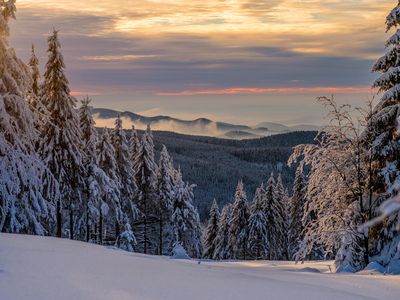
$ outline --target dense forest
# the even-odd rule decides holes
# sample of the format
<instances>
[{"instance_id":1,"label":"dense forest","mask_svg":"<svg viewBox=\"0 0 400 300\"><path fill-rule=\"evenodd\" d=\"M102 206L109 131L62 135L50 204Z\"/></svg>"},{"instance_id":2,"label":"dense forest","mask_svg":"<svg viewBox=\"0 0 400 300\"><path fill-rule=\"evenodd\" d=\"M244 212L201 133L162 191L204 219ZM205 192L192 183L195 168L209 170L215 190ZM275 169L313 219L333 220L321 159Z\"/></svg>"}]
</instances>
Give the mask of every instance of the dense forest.
<instances>
[{"instance_id":1,"label":"dense forest","mask_svg":"<svg viewBox=\"0 0 400 300\"><path fill-rule=\"evenodd\" d=\"M169 152L173 158L175 164L180 167L185 177L188 181L196 184L194 202L199 211L202 222L207 218L214 198L221 206L234 200L234 193L238 179L243 180L247 194L252 195L263 181L267 181L272 173L282 176L283 184L290 189L294 180L295 168L287 166L287 161L292 153L294 147L300 144L312 144L318 132L297 132L277 135L259 139L238 141L215 138L183 135L169 132L158 132L154 131L154 141L157 158L163 145L167 146Z\"/></svg>"}]
</instances>

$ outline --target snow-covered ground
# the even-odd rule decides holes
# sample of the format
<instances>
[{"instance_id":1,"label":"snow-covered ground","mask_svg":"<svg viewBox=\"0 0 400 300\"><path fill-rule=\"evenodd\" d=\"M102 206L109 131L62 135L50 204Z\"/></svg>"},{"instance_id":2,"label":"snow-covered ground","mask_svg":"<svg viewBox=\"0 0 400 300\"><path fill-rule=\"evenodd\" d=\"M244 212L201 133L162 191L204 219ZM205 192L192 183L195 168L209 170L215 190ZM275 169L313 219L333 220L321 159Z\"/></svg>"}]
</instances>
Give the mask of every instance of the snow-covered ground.
<instances>
[{"instance_id":1,"label":"snow-covered ground","mask_svg":"<svg viewBox=\"0 0 400 300\"><path fill-rule=\"evenodd\" d=\"M180 260L129 253L114 249L68 240L20 235L0 234L0 300L7 300L73 300L88 299L99 300L125 300L129 299L140 300L171 299L175 300L216 299L274 299L284 300L289 299L342 299L346 300L359 299L400 299L400 277L379 275L330 274L328 262L313 262L301 265L292 263L263 261L255 262L213 262Z\"/></svg>"}]
</instances>

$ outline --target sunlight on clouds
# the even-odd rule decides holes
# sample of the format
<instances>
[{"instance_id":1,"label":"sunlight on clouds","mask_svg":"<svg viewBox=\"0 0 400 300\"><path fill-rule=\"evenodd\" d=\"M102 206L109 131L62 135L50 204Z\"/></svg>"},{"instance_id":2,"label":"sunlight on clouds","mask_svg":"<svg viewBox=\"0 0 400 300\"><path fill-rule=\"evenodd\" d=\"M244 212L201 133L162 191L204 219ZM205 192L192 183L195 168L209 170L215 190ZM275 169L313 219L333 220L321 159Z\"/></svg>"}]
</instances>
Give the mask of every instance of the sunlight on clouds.
<instances>
[{"instance_id":1,"label":"sunlight on clouds","mask_svg":"<svg viewBox=\"0 0 400 300\"><path fill-rule=\"evenodd\" d=\"M105 55L103 56L83 56L82 58L83 60L96 61L131 61L143 59L160 57L160 55Z\"/></svg>"},{"instance_id":2,"label":"sunlight on clouds","mask_svg":"<svg viewBox=\"0 0 400 300\"><path fill-rule=\"evenodd\" d=\"M371 87L367 86L347 86L343 87L274 87L254 88L250 88L238 87L225 89L211 90L188 90L173 92L161 92L156 95L163 96L181 96L204 95L238 95L243 94L247 95L256 94L356 94L367 93L371 91Z\"/></svg>"},{"instance_id":3,"label":"sunlight on clouds","mask_svg":"<svg viewBox=\"0 0 400 300\"><path fill-rule=\"evenodd\" d=\"M394 4L392 0L377 1L367 0L350 1L336 0L299 0L295 1L255 0L194 0L190 1L172 0L139 0L135 1L125 0L118 1L106 0L87 0L83 1L71 0L48 1L44 0L18 0L19 9L29 8L35 10L40 15L42 9L50 10L55 15L81 14L110 17L110 24L105 28L98 28L99 33L104 35L117 34L143 36L170 34L202 35L221 43L229 41L229 36L235 35L236 43L245 43L249 45L260 44L283 47L293 51L308 54L352 55L352 50L367 58L374 56L361 50L363 41L370 39L383 32L383 26L385 15ZM307 40L320 40L320 46L310 45ZM249 40L249 35L254 38Z\"/></svg>"}]
</instances>

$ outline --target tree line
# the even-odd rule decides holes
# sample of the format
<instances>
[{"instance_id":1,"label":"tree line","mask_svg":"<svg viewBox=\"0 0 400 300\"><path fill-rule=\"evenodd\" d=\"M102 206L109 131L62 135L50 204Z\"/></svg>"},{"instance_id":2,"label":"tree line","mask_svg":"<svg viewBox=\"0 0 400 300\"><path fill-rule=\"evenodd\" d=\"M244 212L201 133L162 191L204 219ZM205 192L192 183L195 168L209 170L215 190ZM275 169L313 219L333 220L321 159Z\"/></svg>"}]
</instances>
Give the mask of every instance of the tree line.
<instances>
[{"instance_id":1,"label":"tree line","mask_svg":"<svg viewBox=\"0 0 400 300\"><path fill-rule=\"evenodd\" d=\"M225 205L220 212L217 202L215 200L211 208L209 219L203 233L204 249L204 257L210 259L252 259L287 260L291 255L289 250L291 242L287 234L288 230L291 226L290 222L288 206L290 205L288 192L283 186L280 174L276 181L272 174L267 183L260 186L256 191L253 200L249 204L244 187L243 182L239 181L235 194L233 203Z\"/></svg>"}]
</instances>

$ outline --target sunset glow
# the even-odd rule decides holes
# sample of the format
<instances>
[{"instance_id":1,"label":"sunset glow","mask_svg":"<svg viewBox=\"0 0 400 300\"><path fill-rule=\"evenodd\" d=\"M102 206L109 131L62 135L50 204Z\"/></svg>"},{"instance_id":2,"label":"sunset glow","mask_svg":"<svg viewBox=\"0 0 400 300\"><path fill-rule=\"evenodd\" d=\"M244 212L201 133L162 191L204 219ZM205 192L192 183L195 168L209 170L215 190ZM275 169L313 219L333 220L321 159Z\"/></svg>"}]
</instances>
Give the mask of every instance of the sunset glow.
<instances>
[{"instance_id":1,"label":"sunset glow","mask_svg":"<svg viewBox=\"0 0 400 300\"><path fill-rule=\"evenodd\" d=\"M91 0L82 1L18 0L18 21L11 25L13 33L12 43L22 56L28 57L31 42L37 46L41 62L46 61L45 40L54 25L59 31L73 90L91 91L96 106L105 106L135 111L156 110L167 113L167 108L176 107L184 97L190 104L191 96L201 96L205 101L230 103L223 96L264 96L266 115L268 103L275 101L274 95L298 95L299 102L313 102L316 94L338 94L343 101L364 101L372 94L370 86L374 76L370 74L371 64L384 52L385 16L394 4L392 0L376 1L368 0L346 1L330 0L262 1L246 0L196 0L192 1L166 0L162 1L150 0L129 1ZM203 116L218 115L217 108L210 108L197 112ZM284 100L289 104L292 98L288 97ZM188 109L185 113L196 114Z\"/></svg>"}]
</instances>

